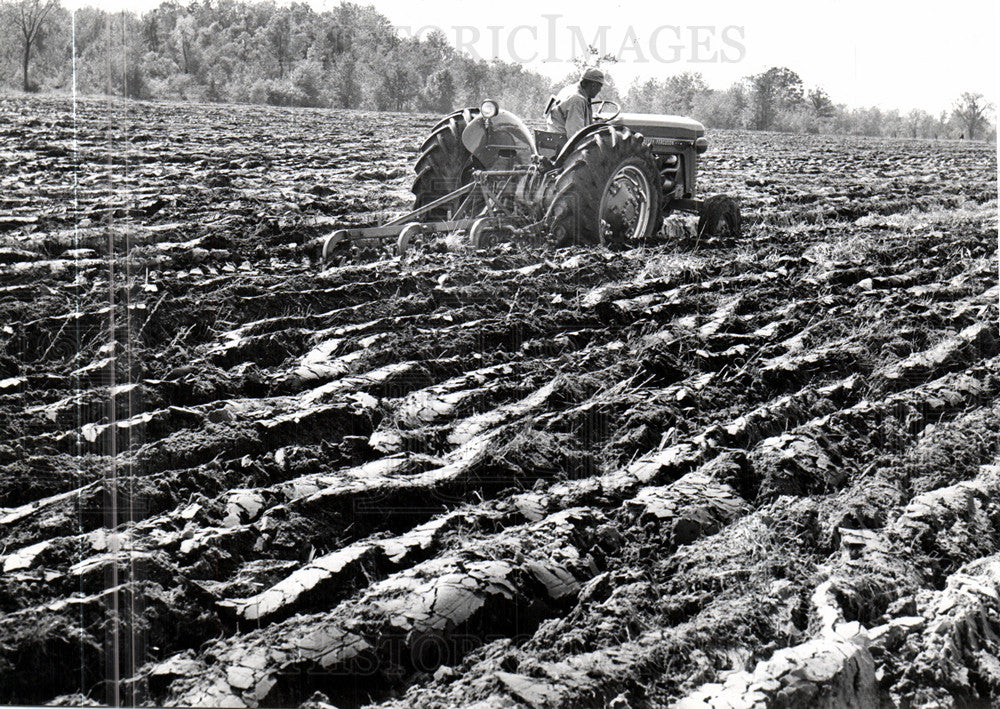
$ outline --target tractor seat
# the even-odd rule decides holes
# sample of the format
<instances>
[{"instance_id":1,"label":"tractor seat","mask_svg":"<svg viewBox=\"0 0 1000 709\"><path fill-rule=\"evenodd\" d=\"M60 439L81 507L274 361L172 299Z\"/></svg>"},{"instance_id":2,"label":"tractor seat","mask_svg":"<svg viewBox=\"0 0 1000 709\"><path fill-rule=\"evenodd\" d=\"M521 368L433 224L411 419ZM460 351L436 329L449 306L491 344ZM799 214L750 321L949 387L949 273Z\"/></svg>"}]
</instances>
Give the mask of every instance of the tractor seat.
<instances>
[{"instance_id":1,"label":"tractor seat","mask_svg":"<svg viewBox=\"0 0 1000 709\"><path fill-rule=\"evenodd\" d=\"M537 150L539 155L551 158L555 157L566 143L567 139L564 133L534 129L534 136Z\"/></svg>"}]
</instances>

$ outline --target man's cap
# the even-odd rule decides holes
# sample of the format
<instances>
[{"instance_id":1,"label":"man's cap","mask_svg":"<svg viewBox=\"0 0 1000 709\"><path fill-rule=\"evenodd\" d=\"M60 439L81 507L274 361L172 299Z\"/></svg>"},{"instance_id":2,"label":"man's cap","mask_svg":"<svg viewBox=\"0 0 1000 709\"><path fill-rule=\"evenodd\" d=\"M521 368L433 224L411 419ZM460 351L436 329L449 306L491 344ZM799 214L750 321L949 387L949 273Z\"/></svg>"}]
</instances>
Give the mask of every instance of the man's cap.
<instances>
[{"instance_id":1,"label":"man's cap","mask_svg":"<svg viewBox=\"0 0 1000 709\"><path fill-rule=\"evenodd\" d=\"M584 71L581 76L581 81L592 81L598 83L603 84L605 80L605 76L603 71L595 67L591 67Z\"/></svg>"}]
</instances>

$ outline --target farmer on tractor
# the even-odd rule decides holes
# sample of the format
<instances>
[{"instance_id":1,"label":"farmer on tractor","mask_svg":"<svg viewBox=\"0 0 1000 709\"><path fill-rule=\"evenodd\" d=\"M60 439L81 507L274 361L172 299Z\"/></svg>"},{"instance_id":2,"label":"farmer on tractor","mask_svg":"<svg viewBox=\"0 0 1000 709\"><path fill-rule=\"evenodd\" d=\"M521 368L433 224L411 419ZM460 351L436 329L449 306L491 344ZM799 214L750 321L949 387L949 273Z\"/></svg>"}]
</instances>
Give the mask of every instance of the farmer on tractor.
<instances>
[{"instance_id":1,"label":"farmer on tractor","mask_svg":"<svg viewBox=\"0 0 1000 709\"><path fill-rule=\"evenodd\" d=\"M567 139L586 126L594 123L591 102L601 90L605 80L604 72L597 68L588 68L583 73L578 83L565 86L556 96L551 98L546 109L548 131L562 133Z\"/></svg>"}]
</instances>

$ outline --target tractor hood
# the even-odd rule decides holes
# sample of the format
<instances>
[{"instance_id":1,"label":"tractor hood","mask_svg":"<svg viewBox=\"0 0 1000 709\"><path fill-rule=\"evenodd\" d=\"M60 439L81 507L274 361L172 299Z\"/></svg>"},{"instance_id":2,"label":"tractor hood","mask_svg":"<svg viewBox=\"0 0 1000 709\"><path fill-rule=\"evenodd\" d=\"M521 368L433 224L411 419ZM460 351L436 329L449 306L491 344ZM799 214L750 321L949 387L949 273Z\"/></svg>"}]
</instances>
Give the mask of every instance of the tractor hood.
<instances>
[{"instance_id":1,"label":"tractor hood","mask_svg":"<svg viewBox=\"0 0 1000 709\"><path fill-rule=\"evenodd\" d=\"M674 115L656 114L622 113L611 123L618 125L623 125L638 132L642 133L644 137L652 139L658 138L665 139L695 140L705 135L705 127L699 122L690 118Z\"/></svg>"}]
</instances>

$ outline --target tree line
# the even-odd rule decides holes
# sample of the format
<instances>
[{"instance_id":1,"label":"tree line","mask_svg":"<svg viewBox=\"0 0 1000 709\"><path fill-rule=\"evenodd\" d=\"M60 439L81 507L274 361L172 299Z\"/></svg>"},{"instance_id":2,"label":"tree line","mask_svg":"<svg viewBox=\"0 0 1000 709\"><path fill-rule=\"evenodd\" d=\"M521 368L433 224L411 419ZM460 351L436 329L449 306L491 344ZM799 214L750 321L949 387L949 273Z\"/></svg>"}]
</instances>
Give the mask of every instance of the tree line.
<instances>
[{"instance_id":1,"label":"tree line","mask_svg":"<svg viewBox=\"0 0 1000 709\"><path fill-rule=\"evenodd\" d=\"M303 2L280 6L272 0L207 0L184 3L169 0L141 15L84 7L73 15L56 0L0 0L0 85L27 91L76 89L84 94L109 94L141 99L161 99L442 113L492 96L525 118L538 118L551 92L574 77L556 83L515 63L477 59L456 51L439 29L421 39L400 37L388 19L370 7L347 2L319 13ZM623 91L610 82L601 96L621 101L631 111L689 115L712 127L933 138L995 139L996 130L987 117L992 107L980 94L964 93L951 111L934 116L918 109L907 113L836 105L821 87L806 89L800 77L789 68L775 67L721 90L710 88L698 72L684 72L666 78L637 81Z\"/></svg>"},{"instance_id":2,"label":"tree line","mask_svg":"<svg viewBox=\"0 0 1000 709\"><path fill-rule=\"evenodd\" d=\"M758 74L746 77L725 90L714 90L707 86L699 73L685 72L663 79L633 83L623 98L631 110L689 115L714 128L773 130L793 132L848 134L908 138L951 138L996 140L996 127L989 122L988 115L992 107L981 94L965 92L956 101L951 111L946 110L935 116L919 108L905 113L877 108L850 108L842 104L835 104L826 91L818 87L807 89L797 73L785 67L773 67Z\"/></svg>"},{"instance_id":3,"label":"tree line","mask_svg":"<svg viewBox=\"0 0 1000 709\"><path fill-rule=\"evenodd\" d=\"M484 95L502 96L508 106L524 111L544 106L551 88L549 80L514 63L476 60L457 52L439 29L419 40L399 37L389 20L370 7L347 2L319 13L306 4L279 5L273 1L211 0L183 4L169 0L140 16L130 12L109 13L87 6L73 16L55 0L0 0L0 84L27 91L71 89L75 56L77 91L141 98L406 111L446 112L454 106L476 105ZM22 18L31 16L34 28L28 36L22 29Z\"/></svg>"}]
</instances>

